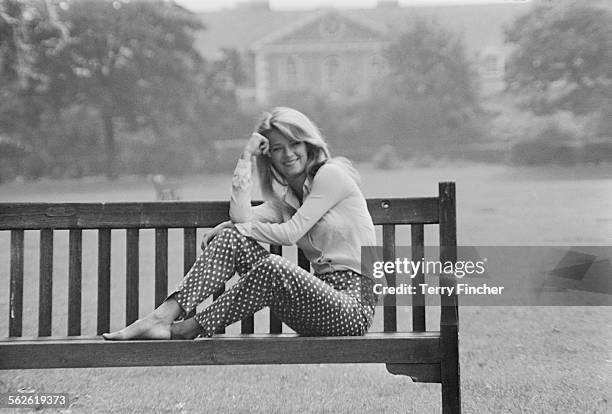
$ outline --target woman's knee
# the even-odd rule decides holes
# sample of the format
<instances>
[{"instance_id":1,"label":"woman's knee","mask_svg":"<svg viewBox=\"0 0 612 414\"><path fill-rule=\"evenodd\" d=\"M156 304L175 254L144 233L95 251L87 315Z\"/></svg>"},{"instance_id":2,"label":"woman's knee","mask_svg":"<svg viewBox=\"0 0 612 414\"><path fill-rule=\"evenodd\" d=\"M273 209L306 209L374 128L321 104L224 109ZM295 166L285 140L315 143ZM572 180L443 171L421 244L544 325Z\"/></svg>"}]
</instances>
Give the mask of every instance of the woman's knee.
<instances>
[{"instance_id":1,"label":"woman's knee","mask_svg":"<svg viewBox=\"0 0 612 414\"><path fill-rule=\"evenodd\" d=\"M219 232L218 236L231 237L241 235L241 233L234 227L228 227L223 229Z\"/></svg>"},{"instance_id":2,"label":"woman's knee","mask_svg":"<svg viewBox=\"0 0 612 414\"><path fill-rule=\"evenodd\" d=\"M216 234L210 242L211 243L215 242L218 243L225 243L238 237L241 235L237 229L228 227L221 230Z\"/></svg>"},{"instance_id":3,"label":"woman's knee","mask_svg":"<svg viewBox=\"0 0 612 414\"><path fill-rule=\"evenodd\" d=\"M292 265L290 261L279 255L272 253L261 259L261 265L273 271L281 271L286 270Z\"/></svg>"},{"instance_id":4,"label":"woman's knee","mask_svg":"<svg viewBox=\"0 0 612 414\"><path fill-rule=\"evenodd\" d=\"M260 273L269 278L279 281L288 282L297 279L301 277L300 273L301 269L287 259L282 256L274 254L269 254L262 258L258 264L258 268L262 269Z\"/></svg>"}]
</instances>

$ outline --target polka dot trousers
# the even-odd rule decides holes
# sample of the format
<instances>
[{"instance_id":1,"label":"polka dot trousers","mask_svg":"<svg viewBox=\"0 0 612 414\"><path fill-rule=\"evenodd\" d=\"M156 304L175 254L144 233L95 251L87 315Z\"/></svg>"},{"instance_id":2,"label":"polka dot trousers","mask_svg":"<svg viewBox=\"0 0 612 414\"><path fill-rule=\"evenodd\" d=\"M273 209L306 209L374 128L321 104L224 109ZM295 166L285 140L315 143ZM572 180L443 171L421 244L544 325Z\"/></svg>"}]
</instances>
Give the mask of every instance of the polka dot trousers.
<instances>
[{"instance_id":1,"label":"polka dot trousers","mask_svg":"<svg viewBox=\"0 0 612 414\"><path fill-rule=\"evenodd\" d=\"M281 256L269 253L254 240L243 235L234 229L224 229L210 242L179 285L173 295L186 314L209 296L220 289L236 272L241 278L220 296L208 307L195 315L195 320L202 326L202 335L210 337L218 330L242 319L265 307L269 307L274 314L297 333L307 336L330 336L363 335L371 325L376 301L372 288L373 283L370 279L350 270L317 275L313 275Z\"/></svg>"}]
</instances>

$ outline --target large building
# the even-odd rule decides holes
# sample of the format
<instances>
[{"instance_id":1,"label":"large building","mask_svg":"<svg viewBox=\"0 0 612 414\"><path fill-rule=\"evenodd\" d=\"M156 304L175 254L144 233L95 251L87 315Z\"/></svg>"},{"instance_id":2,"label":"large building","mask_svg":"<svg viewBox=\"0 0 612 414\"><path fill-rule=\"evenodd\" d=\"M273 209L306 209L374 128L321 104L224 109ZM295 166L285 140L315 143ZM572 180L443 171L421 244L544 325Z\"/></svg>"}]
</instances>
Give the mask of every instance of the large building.
<instances>
[{"instance_id":1,"label":"large building","mask_svg":"<svg viewBox=\"0 0 612 414\"><path fill-rule=\"evenodd\" d=\"M391 41L409 28L416 18L434 21L463 38L468 55L478 71L483 93L490 94L500 90L503 84L505 60L511 49L504 43L503 28L531 8L530 2L515 2L473 5L403 7L395 0L380 0L376 8L339 10L329 9L306 11L271 11L267 0L256 0L242 3L233 9L200 14L207 29L198 36L196 45L205 57L213 59L224 49L235 49L243 55L247 73L247 81L240 89L242 99L264 104L277 93L283 91L316 90L336 94L354 95L367 92L371 80L383 75L387 69L383 51Z\"/></svg>"}]
</instances>

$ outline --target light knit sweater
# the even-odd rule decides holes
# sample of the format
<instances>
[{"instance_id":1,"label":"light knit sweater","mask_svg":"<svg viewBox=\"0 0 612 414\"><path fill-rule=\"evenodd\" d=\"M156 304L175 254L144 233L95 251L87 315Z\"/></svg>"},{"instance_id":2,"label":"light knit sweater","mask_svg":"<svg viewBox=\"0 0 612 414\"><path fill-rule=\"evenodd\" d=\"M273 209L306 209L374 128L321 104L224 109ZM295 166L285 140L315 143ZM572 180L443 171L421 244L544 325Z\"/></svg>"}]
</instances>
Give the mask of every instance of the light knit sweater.
<instances>
[{"instance_id":1,"label":"light knit sweater","mask_svg":"<svg viewBox=\"0 0 612 414\"><path fill-rule=\"evenodd\" d=\"M296 245L302 249L317 274L328 273L341 270L352 270L361 274L361 246L376 246L376 237L373 223L363 195L357 184L341 166L329 161L320 168L312 180L307 179L304 184L302 205L289 187L285 188L281 201L268 201L256 207L251 207L252 167L250 160L240 159L234 172L230 205L230 219L241 233L260 242L283 245Z\"/></svg>"}]
</instances>

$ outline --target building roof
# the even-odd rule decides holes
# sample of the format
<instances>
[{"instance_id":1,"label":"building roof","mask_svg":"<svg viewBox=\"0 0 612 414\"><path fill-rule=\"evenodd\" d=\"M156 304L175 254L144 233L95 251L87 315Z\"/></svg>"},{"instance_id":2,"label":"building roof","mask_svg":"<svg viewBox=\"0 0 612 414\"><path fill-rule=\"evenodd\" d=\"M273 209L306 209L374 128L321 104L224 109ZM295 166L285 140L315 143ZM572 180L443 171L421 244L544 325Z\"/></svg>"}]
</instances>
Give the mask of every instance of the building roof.
<instances>
[{"instance_id":1,"label":"building roof","mask_svg":"<svg viewBox=\"0 0 612 414\"><path fill-rule=\"evenodd\" d=\"M315 44L332 44L336 45L348 42L371 43L386 43L390 40L386 28L377 26L370 21L363 20L350 15L333 10L320 10L320 12L307 15L303 18L265 36L251 44L251 48L256 51L261 49L280 45L283 46L296 47Z\"/></svg>"},{"instance_id":2,"label":"building roof","mask_svg":"<svg viewBox=\"0 0 612 414\"><path fill-rule=\"evenodd\" d=\"M416 16L435 21L463 37L468 53L473 54L483 49L497 46L501 47L504 43L503 27L512 23L514 19L528 11L531 3L509 3L504 4L455 5L451 6L395 7L382 7L367 9L358 9L338 10L338 12L364 22L372 22L373 26L383 27L391 33L401 33ZM292 11L276 11L260 8L238 8L236 9L199 13L207 29L196 35L196 48L207 58L214 58L222 48L236 49L243 52L250 50L255 43L267 37L272 37L275 32L283 32L289 26L303 20L308 20L309 16L320 13L320 10Z\"/></svg>"}]
</instances>

